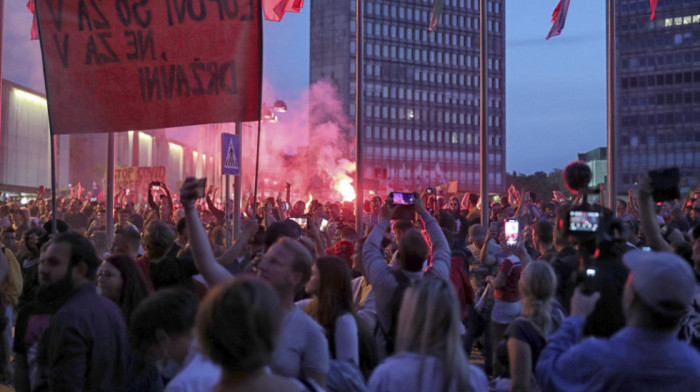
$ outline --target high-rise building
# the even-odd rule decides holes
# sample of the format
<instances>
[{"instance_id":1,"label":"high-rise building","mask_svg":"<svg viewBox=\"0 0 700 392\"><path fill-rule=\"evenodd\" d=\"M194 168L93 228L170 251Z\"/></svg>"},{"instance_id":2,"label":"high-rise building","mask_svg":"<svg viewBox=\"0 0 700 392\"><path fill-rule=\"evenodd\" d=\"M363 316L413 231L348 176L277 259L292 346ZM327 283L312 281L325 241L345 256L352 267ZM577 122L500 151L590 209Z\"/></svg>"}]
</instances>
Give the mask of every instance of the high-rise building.
<instances>
[{"instance_id":1,"label":"high-rise building","mask_svg":"<svg viewBox=\"0 0 700 392\"><path fill-rule=\"evenodd\" d=\"M658 1L655 20L649 21L649 0L616 0L617 70L616 96L617 110L616 128L619 136L619 189L621 193L636 186L641 176L651 169L676 166L680 168L682 177L680 186L683 193L700 188L700 2L696 0L680 0Z\"/></svg>"},{"instance_id":2,"label":"high-rise building","mask_svg":"<svg viewBox=\"0 0 700 392\"><path fill-rule=\"evenodd\" d=\"M479 0L446 0L437 29L430 34L428 28L434 0L368 0L363 2L364 78L364 101L362 130L364 134L365 179L378 186L374 191L409 190L452 182L452 188L462 192L479 190ZM356 30L355 1L313 0L311 6L310 82L327 79L335 83L345 111L352 119L355 115L355 36ZM488 1L488 115L489 137L489 191L502 192L505 188L505 10L503 0Z\"/></svg>"}]
</instances>

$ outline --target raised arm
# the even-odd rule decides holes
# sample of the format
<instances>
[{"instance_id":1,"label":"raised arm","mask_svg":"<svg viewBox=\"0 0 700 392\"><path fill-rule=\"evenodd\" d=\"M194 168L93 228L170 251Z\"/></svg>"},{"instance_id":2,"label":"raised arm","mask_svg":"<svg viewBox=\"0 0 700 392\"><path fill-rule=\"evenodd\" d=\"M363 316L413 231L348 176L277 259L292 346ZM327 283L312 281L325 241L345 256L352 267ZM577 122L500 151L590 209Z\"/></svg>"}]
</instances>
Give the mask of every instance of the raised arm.
<instances>
[{"instance_id":1,"label":"raised arm","mask_svg":"<svg viewBox=\"0 0 700 392\"><path fill-rule=\"evenodd\" d=\"M654 202L651 195L652 190L649 177L645 176L639 189L639 194L640 218L642 231L651 249L655 251L668 251L672 252L672 248L662 236L656 216Z\"/></svg>"},{"instance_id":2,"label":"raised arm","mask_svg":"<svg viewBox=\"0 0 700 392\"><path fill-rule=\"evenodd\" d=\"M208 238L201 223L195 207L195 202L197 198L197 183L196 179L192 177L188 177L183 184L180 191L182 204L185 211L185 216L189 239L193 257L197 268L204 278L210 287L212 287L233 277L233 275L216 261Z\"/></svg>"},{"instance_id":3,"label":"raised arm","mask_svg":"<svg viewBox=\"0 0 700 392\"><path fill-rule=\"evenodd\" d=\"M230 265L238 256L248 243L249 239L256 233L259 227L255 219L249 219L246 223L235 243L225 251L222 255L217 258L218 263L224 266Z\"/></svg>"}]
</instances>

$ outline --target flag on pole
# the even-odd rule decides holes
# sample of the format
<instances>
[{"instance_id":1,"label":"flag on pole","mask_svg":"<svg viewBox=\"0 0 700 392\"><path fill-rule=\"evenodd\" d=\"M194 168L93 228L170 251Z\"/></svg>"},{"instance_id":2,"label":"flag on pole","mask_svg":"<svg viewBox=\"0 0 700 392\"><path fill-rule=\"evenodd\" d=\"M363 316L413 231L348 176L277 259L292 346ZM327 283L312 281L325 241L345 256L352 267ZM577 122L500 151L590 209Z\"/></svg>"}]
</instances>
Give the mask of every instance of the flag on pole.
<instances>
[{"instance_id":1,"label":"flag on pole","mask_svg":"<svg viewBox=\"0 0 700 392\"><path fill-rule=\"evenodd\" d=\"M34 0L29 0L27 4L27 7L29 10L33 15L32 25L31 30L31 35L30 40L38 40L39 38L39 34L36 15L35 9L35 5Z\"/></svg>"},{"instance_id":2,"label":"flag on pole","mask_svg":"<svg viewBox=\"0 0 700 392\"><path fill-rule=\"evenodd\" d=\"M555 9L552 16L552 22L553 24L546 38L547 40L552 37L560 35L564 27L569 6L571 0L563 0L558 3Z\"/></svg>"},{"instance_id":3,"label":"flag on pole","mask_svg":"<svg viewBox=\"0 0 700 392\"><path fill-rule=\"evenodd\" d=\"M429 27L429 32L433 32L436 28L444 6L444 0L435 0L433 6Z\"/></svg>"},{"instance_id":4,"label":"flag on pole","mask_svg":"<svg viewBox=\"0 0 700 392\"><path fill-rule=\"evenodd\" d=\"M654 20L655 18L655 11L657 6L658 0L650 0L651 13L650 20Z\"/></svg>"},{"instance_id":5,"label":"flag on pole","mask_svg":"<svg viewBox=\"0 0 700 392\"><path fill-rule=\"evenodd\" d=\"M299 13L303 5L303 0L262 0L262 2L265 19L271 21L281 21L285 13L290 12Z\"/></svg>"}]
</instances>

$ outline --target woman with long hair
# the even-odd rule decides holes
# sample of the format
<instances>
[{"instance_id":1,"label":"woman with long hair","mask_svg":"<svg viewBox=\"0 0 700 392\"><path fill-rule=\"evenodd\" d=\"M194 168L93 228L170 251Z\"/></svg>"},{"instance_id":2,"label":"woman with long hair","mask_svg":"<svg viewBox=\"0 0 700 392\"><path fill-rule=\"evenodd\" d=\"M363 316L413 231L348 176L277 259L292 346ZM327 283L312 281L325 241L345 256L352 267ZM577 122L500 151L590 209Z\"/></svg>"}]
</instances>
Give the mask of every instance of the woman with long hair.
<instances>
[{"instance_id":1,"label":"woman with long hair","mask_svg":"<svg viewBox=\"0 0 700 392\"><path fill-rule=\"evenodd\" d=\"M148 284L144 276L132 258L125 255L113 255L106 258L101 264L97 272L97 283L101 293L105 297L111 300L121 308L127 323L128 324L132 312L140 302L153 292Z\"/></svg>"},{"instance_id":2,"label":"woman with long hair","mask_svg":"<svg viewBox=\"0 0 700 392\"><path fill-rule=\"evenodd\" d=\"M273 291L265 282L253 277L242 277L219 285L209 292L203 301L197 314L196 321L198 336L204 354L221 367L222 376L213 391L220 392L243 391L301 391L300 385L293 381L274 374L266 370L271 361L277 336L281 328L282 318L282 311L277 297Z\"/></svg>"},{"instance_id":3,"label":"woman with long hair","mask_svg":"<svg viewBox=\"0 0 700 392\"><path fill-rule=\"evenodd\" d=\"M461 344L460 328L461 320L457 297L453 287L449 281L437 278L425 278L416 284L406 289L399 312L396 342L396 354L377 367L369 381L368 391L400 391L404 392L421 391L488 391L488 383L485 375L481 369L470 364Z\"/></svg>"},{"instance_id":4,"label":"woman with long hair","mask_svg":"<svg viewBox=\"0 0 700 392\"><path fill-rule=\"evenodd\" d=\"M522 315L514 320L508 327L504 335L507 343L508 361L508 367L510 371L510 391L540 391L534 379L534 369L540 354L546 343L547 337L557 329L563 317L563 313L559 308L554 306L553 298L557 287L557 281L554 269L545 261L536 261L530 263L523 271L519 284L519 289L522 299Z\"/></svg>"},{"instance_id":5,"label":"woman with long hair","mask_svg":"<svg viewBox=\"0 0 700 392\"><path fill-rule=\"evenodd\" d=\"M304 307L304 311L308 314L324 328L328 340L331 359L351 361L360 368L365 377L369 375L375 363L370 334L364 329L364 324L360 323L352 299L351 273L346 261L337 257L331 256L325 256L317 259L312 268L311 276L306 285L306 292L313 296L310 302Z\"/></svg>"},{"instance_id":6,"label":"woman with long hair","mask_svg":"<svg viewBox=\"0 0 700 392\"><path fill-rule=\"evenodd\" d=\"M143 274L131 257L124 255L113 255L106 258L100 265L97 271L97 283L100 293L121 308L125 320L128 327L134 309L151 294L152 290ZM130 392L143 391L158 392L163 390L163 383L156 367L137 357L134 352L130 352L126 370L127 383L125 391Z\"/></svg>"}]
</instances>

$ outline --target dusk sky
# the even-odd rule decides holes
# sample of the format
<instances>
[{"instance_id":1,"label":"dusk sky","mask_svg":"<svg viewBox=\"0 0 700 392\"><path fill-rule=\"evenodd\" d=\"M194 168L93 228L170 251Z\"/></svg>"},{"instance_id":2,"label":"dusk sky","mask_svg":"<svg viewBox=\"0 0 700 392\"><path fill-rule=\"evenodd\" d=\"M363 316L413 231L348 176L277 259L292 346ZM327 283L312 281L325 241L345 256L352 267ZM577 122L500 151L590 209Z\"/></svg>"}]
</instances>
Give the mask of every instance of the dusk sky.
<instances>
[{"instance_id":1,"label":"dusk sky","mask_svg":"<svg viewBox=\"0 0 700 392\"><path fill-rule=\"evenodd\" d=\"M507 171L530 173L562 168L580 153L606 145L605 1L575 0L571 2L565 28L561 36L545 40L551 25L551 13L559 0L506 1L506 152ZM263 97L268 100L281 99L298 102L309 82L309 23L311 0L307 0L301 13L286 15L281 23L269 22L264 23L264 77L267 90L274 90L275 97ZM29 40L32 17L24 0L5 1L5 9L2 77L41 92L44 88L39 42Z\"/></svg>"}]
</instances>

